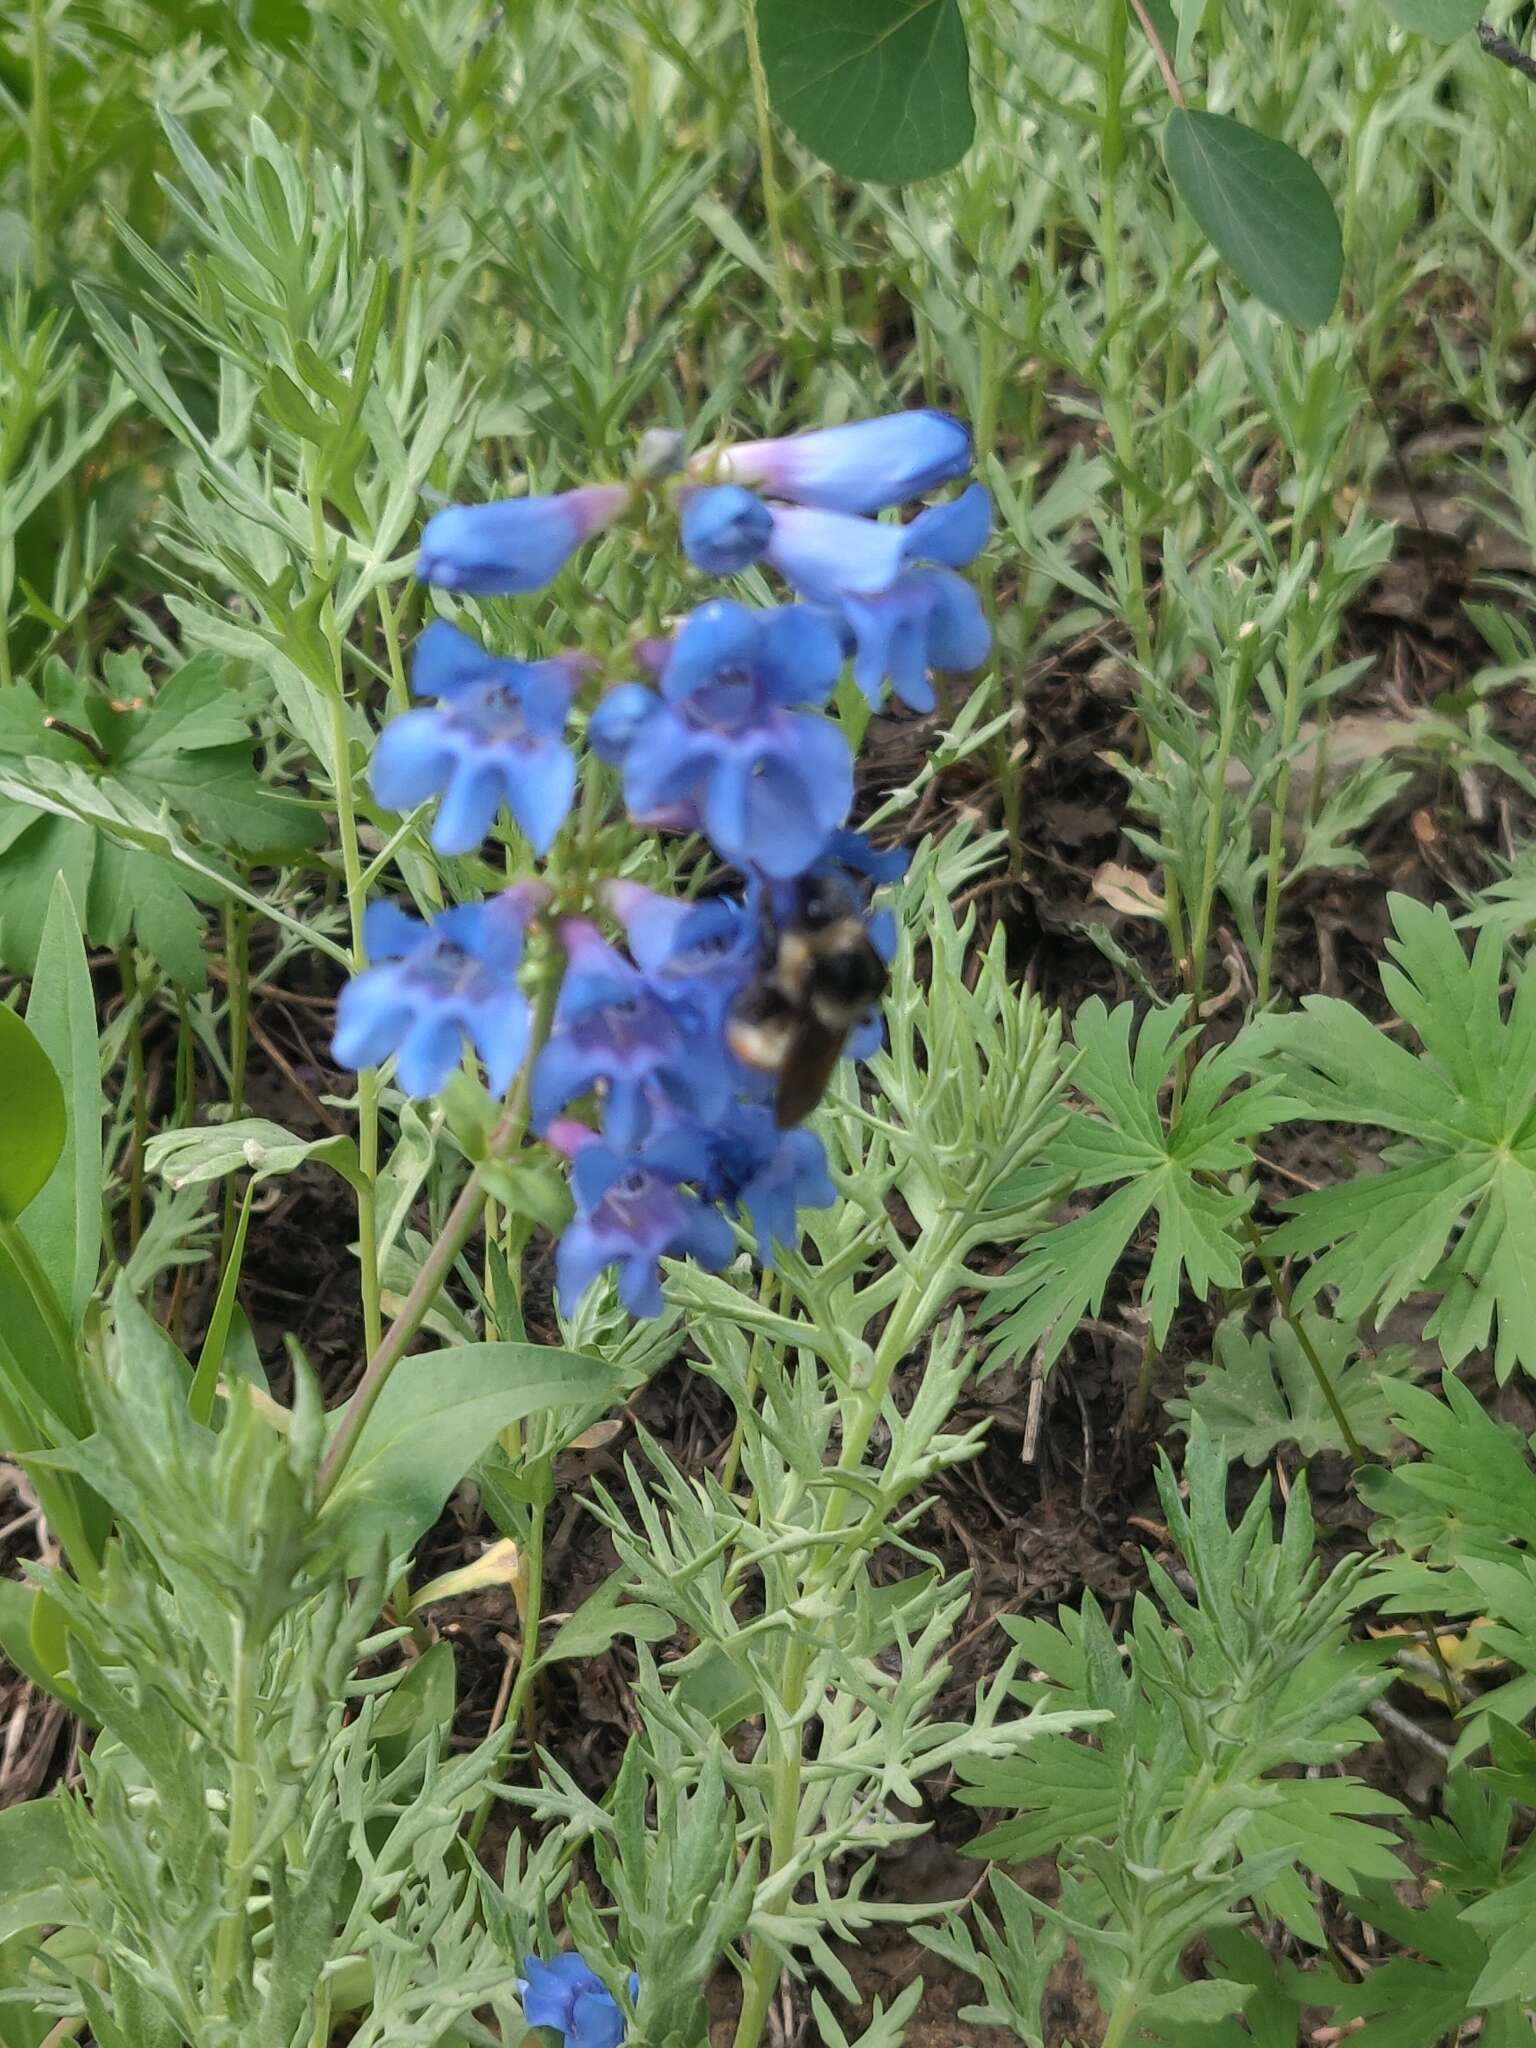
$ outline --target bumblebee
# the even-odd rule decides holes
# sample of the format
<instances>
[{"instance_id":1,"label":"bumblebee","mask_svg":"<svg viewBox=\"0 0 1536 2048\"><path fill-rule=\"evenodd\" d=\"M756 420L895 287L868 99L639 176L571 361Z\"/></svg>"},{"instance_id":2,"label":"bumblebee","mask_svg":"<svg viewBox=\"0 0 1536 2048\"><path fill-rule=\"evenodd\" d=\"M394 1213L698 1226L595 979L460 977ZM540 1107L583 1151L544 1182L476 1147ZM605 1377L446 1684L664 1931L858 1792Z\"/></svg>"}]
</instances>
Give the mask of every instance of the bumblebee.
<instances>
[{"instance_id":1,"label":"bumblebee","mask_svg":"<svg viewBox=\"0 0 1536 2048\"><path fill-rule=\"evenodd\" d=\"M850 1033L873 1014L888 985L888 972L867 931L865 906L856 887L841 872L807 874L792 884L787 916L767 912L757 974L732 1004L725 1031L731 1052L746 1065L778 1076L774 1115L781 1129L799 1124L820 1101Z\"/></svg>"}]
</instances>

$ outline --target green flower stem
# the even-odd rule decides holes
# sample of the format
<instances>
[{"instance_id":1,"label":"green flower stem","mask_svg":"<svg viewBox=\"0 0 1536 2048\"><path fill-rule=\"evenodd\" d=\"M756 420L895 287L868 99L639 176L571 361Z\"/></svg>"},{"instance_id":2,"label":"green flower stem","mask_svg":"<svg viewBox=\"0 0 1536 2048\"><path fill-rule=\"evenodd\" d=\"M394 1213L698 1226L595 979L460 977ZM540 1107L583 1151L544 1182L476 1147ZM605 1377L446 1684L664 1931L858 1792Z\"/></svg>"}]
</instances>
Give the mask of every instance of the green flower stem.
<instances>
[{"instance_id":1,"label":"green flower stem","mask_svg":"<svg viewBox=\"0 0 1536 2048\"><path fill-rule=\"evenodd\" d=\"M414 1281L398 1316L371 1354L320 1469L317 1496L321 1504L334 1489L378 1397L435 1302L452 1268L482 1218L484 1197L478 1164L472 1171ZM536 1000L529 1052L501 1117L488 1139L488 1159L499 1160L511 1154L526 1131L532 1067L548 1035L559 990L561 973L551 973L540 989Z\"/></svg>"},{"instance_id":2,"label":"green flower stem","mask_svg":"<svg viewBox=\"0 0 1536 2048\"><path fill-rule=\"evenodd\" d=\"M778 178L772 115L758 32L756 0L743 0L743 22L758 135L761 183L784 325L797 325L799 317L798 293L783 224L783 197Z\"/></svg>"},{"instance_id":3,"label":"green flower stem","mask_svg":"<svg viewBox=\"0 0 1536 2048\"><path fill-rule=\"evenodd\" d=\"M45 195L49 180L49 132L50 128L49 77L46 0L31 0L29 15L29 52L31 99L28 132L30 234L33 284L40 291L50 282L50 266L47 246Z\"/></svg>"},{"instance_id":4,"label":"green flower stem","mask_svg":"<svg viewBox=\"0 0 1536 2048\"><path fill-rule=\"evenodd\" d=\"M223 1906L215 1940L210 2001L216 2015L234 2022L239 2013L231 2008L231 1993L236 1989L246 1944L248 1920L249 1865L254 1841L259 1778L256 1744L257 1649L247 1638L245 1621L237 1616L231 1623L237 1634L231 1698L230 1781Z\"/></svg>"},{"instance_id":5,"label":"green flower stem","mask_svg":"<svg viewBox=\"0 0 1536 2048\"><path fill-rule=\"evenodd\" d=\"M951 1227L922 1275L905 1281L876 1349L866 1384L857 1390L845 1423L840 1455L828 1478L859 1470L896 1369L916 1339L937 1318L951 1284L948 1269L964 1230ZM767 1720L765 1738L772 1751L768 1866L760 1890L770 1888L796 1854L804 1766L802 1729L807 1683L815 1649L802 1635L787 1644L779 1692L780 1714ZM833 1486L828 1492L816 1548L808 1565L802 1598L808 1606L824 1595L847 1548L838 1542L851 1503L859 1497L851 1486ZM733 2048L758 2048L780 1971L779 1960L765 1940L755 1939Z\"/></svg>"}]
</instances>

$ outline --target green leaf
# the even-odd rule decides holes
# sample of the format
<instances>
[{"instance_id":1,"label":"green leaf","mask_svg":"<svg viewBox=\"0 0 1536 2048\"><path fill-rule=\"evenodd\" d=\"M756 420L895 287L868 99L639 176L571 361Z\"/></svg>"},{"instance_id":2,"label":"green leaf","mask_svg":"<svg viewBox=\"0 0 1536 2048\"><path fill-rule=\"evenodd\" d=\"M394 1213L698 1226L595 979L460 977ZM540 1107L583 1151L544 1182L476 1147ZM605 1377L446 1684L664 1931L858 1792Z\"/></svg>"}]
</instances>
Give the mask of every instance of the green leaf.
<instances>
[{"instance_id":1,"label":"green leaf","mask_svg":"<svg viewBox=\"0 0 1536 2048\"><path fill-rule=\"evenodd\" d=\"M0 1223L14 1223L48 1181L63 1153L68 1128L63 1092L55 1069L27 1024L12 1011L0 1005Z\"/></svg>"},{"instance_id":2,"label":"green leaf","mask_svg":"<svg viewBox=\"0 0 1536 2048\"><path fill-rule=\"evenodd\" d=\"M5 1658L41 1690L52 1695L56 1693L54 1681L34 1647L32 1635L35 1612L40 1595L37 1587L6 1577L0 1579L0 1656Z\"/></svg>"},{"instance_id":3,"label":"green leaf","mask_svg":"<svg viewBox=\"0 0 1536 2048\"><path fill-rule=\"evenodd\" d=\"M1446 912L1394 894L1388 901L1397 927L1381 977L1386 995L1424 1048L1418 1054L1339 998L1306 997L1301 1015L1261 1019L1248 1041L1256 1059L1280 1070L1310 1116L1350 1125L1377 1125L1404 1140L1385 1149L1382 1171L1309 1193L1288 1205L1293 1215L1269 1240L1275 1254L1315 1256L1298 1292L1303 1302L1335 1287L1340 1318L1381 1315L1412 1293L1430 1287L1442 1297L1426 1327L1451 1366L1492 1342L1498 1376L1506 1379L1517 1363L1536 1373L1536 1275L1528 1251L1536 1236L1536 971L1520 967L1506 1018L1500 991L1505 951L1496 931L1482 931L1470 962Z\"/></svg>"},{"instance_id":4,"label":"green leaf","mask_svg":"<svg viewBox=\"0 0 1536 2048\"><path fill-rule=\"evenodd\" d=\"M1451 42L1475 27L1484 9L1484 0L1382 0L1388 11L1404 28L1439 42Z\"/></svg>"},{"instance_id":5,"label":"green leaf","mask_svg":"<svg viewBox=\"0 0 1536 2048\"><path fill-rule=\"evenodd\" d=\"M63 1804L57 1796L23 1802L0 1811L0 1941L26 1929L74 1921L75 1913L60 1881L79 1872L65 1822Z\"/></svg>"},{"instance_id":6,"label":"green leaf","mask_svg":"<svg viewBox=\"0 0 1536 2048\"><path fill-rule=\"evenodd\" d=\"M382 1541L397 1556L430 1527L453 1489L504 1427L551 1408L583 1414L606 1407L621 1388L618 1370L582 1354L528 1344L482 1343L424 1353L402 1361L385 1385L325 1510L345 1531L346 1555L357 1565L367 1561Z\"/></svg>"},{"instance_id":7,"label":"green leaf","mask_svg":"<svg viewBox=\"0 0 1536 2048\"><path fill-rule=\"evenodd\" d=\"M103 1191L102 1131L103 1107L94 993L76 908L63 875L56 878L27 1005L26 1022L57 1073L68 1081L66 1143L53 1173L28 1210L24 1230L77 1331L97 1281L101 1251Z\"/></svg>"},{"instance_id":8,"label":"green leaf","mask_svg":"<svg viewBox=\"0 0 1536 2048\"><path fill-rule=\"evenodd\" d=\"M957 0L755 0L763 63L772 104L803 144L848 178L902 184L953 168L972 143L975 122L969 89L969 53Z\"/></svg>"},{"instance_id":9,"label":"green leaf","mask_svg":"<svg viewBox=\"0 0 1536 2048\"><path fill-rule=\"evenodd\" d=\"M1184 1421L1197 1414L1231 1454L1253 1467L1265 1463L1282 1444L1294 1444L1305 1459L1325 1450L1349 1450L1293 1327L1277 1314L1266 1333L1247 1334L1241 1312L1225 1318L1215 1337L1215 1363L1190 1367L1190 1398L1168 1401L1169 1414ZM1411 1378L1419 1367L1413 1350L1403 1345L1360 1357L1357 1333L1318 1314L1308 1313L1301 1320L1359 1442L1372 1451L1385 1452L1393 1439L1393 1410L1403 1378Z\"/></svg>"},{"instance_id":10,"label":"green leaf","mask_svg":"<svg viewBox=\"0 0 1536 2048\"><path fill-rule=\"evenodd\" d=\"M147 1170L163 1176L174 1190L206 1183L236 1172L249 1171L258 1179L288 1173L309 1162L328 1165L356 1188L366 1188L353 1139L340 1134L313 1141L302 1140L270 1120L250 1118L223 1124L162 1133L151 1139L145 1153Z\"/></svg>"},{"instance_id":11,"label":"green leaf","mask_svg":"<svg viewBox=\"0 0 1536 2048\"><path fill-rule=\"evenodd\" d=\"M1225 116L1178 107L1169 115L1164 136L1165 158L1173 185L1206 235L1243 284L1281 316L1304 328L1319 325L1329 317L1339 294L1343 260L1341 231L1328 192L1310 166L1286 145Z\"/></svg>"},{"instance_id":12,"label":"green leaf","mask_svg":"<svg viewBox=\"0 0 1536 2048\"><path fill-rule=\"evenodd\" d=\"M558 1661L601 1656L621 1636L655 1643L666 1640L676 1631L673 1619L658 1607L642 1602L623 1602L624 1578L616 1571L585 1601L556 1632L538 1660L541 1666Z\"/></svg>"}]
</instances>

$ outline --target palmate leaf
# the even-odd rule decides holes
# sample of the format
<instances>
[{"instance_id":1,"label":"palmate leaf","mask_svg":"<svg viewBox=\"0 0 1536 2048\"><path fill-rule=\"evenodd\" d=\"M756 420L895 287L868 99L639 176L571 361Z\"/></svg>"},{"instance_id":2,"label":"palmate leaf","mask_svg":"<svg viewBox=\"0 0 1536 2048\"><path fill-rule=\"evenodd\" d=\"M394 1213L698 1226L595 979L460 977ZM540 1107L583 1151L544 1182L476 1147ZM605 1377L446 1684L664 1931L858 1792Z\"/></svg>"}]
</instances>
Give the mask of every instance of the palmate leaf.
<instances>
[{"instance_id":1,"label":"palmate leaf","mask_svg":"<svg viewBox=\"0 0 1536 2048\"><path fill-rule=\"evenodd\" d=\"M994 1301L994 1312L1006 1314L991 1362L1025 1354L1044 1343L1044 1364L1054 1363L1084 1313L1096 1313L1121 1255L1149 1215L1155 1217L1156 1239L1141 1298L1157 1342L1167 1335L1185 1278L1201 1300L1212 1286L1237 1286L1243 1274L1237 1228L1250 1207L1251 1194L1212 1182L1245 1166L1251 1157L1248 1140L1296 1112L1273 1077L1237 1088L1250 1063L1235 1044L1204 1055L1193 1068L1180 1106L1166 1126L1159 1103L1163 1085L1193 1036L1178 1005L1154 1011L1144 1019L1132 1050L1132 1005L1109 1011L1096 997L1081 1006L1074 1024L1073 1086L1091 1107L1071 1111L1038 1164L1042 1177L1054 1173L1079 1190L1124 1182L1087 1214L1048 1229L1029 1243Z\"/></svg>"},{"instance_id":2,"label":"palmate leaf","mask_svg":"<svg viewBox=\"0 0 1536 2048\"><path fill-rule=\"evenodd\" d=\"M1349 1449L1293 1328L1277 1315L1266 1332L1247 1333L1240 1313L1226 1319L1216 1334L1214 1363L1190 1367L1190 1396L1167 1402L1169 1414L1184 1421L1197 1414L1232 1455L1255 1467L1266 1462L1281 1444L1294 1444L1305 1459L1325 1450L1345 1451ZM1311 1312L1303 1318L1307 1333L1359 1442L1369 1450L1383 1453L1391 1443L1393 1406L1403 1380L1414 1374L1418 1362L1411 1348L1399 1345L1375 1355L1361 1355L1354 1330Z\"/></svg>"},{"instance_id":3,"label":"palmate leaf","mask_svg":"<svg viewBox=\"0 0 1536 2048\"><path fill-rule=\"evenodd\" d=\"M1269 1244L1277 1255L1317 1255L1298 1292L1304 1302L1331 1287L1341 1317L1379 1316L1417 1289L1434 1288L1442 1298L1427 1326L1450 1366L1492 1341L1501 1381L1519 1364L1536 1372L1536 1018L1536 975L1522 967L1506 1016L1499 993L1505 953L1496 933L1484 931L1469 961L1447 913L1396 895L1389 899L1397 931L1387 946L1396 964L1382 968L1383 989L1423 1049L1416 1053L1343 1001L1321 995L1305 998L1302 1014L1259 1020L1246 1044L1256 1067L1276 1062L1307 1115L1327 1121L1378 1126L1402 1139L1383 1153L1383 1171L1304 1195Z\"/></svg>"}]
</instances>

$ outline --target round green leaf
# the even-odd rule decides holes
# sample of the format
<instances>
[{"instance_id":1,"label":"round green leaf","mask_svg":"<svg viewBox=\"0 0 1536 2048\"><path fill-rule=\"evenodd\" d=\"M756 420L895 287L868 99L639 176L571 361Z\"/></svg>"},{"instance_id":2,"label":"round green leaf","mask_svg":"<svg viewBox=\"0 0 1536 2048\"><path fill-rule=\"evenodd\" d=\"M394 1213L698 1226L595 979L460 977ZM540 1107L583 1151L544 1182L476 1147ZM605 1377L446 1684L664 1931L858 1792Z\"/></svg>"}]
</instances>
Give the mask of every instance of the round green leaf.
<instances>
[{"instance_id":1,"label":"round green leaf","mask_svg":"<svg viewBox=\"0 0 1536 2048\"><path fill-rule=\"evenodd\" d=\"M0 1222L14 1222L48 1180L61 1155L66 1137L66 1116L63 1092L56 1072L29 1027L13 1011L0 1006Z\"/></svg>"},{"instance_id":2,"label":"round green leaf","mask_svg":"<svg viewBox=\"0 0 1536 2048\"><path fill-rule=\"evenodd\" d=\"M1165 156L1173 186L1213 245L1244 285L1281 316L1306 329L1324 322L1335 306L1342 275L1342 236L1329 195L1314 170L1289 147L1225 116L1181 108L1171 113L1165 131Z\"/></svg>"},{"instance_id":3,"label":"round green leaf","mask_svg":"<svg viewBox=\"0 0 1536 2048\"><path fill-rule=\"evenodd\" d=\"M974 114L969 91L969 52L957 0L756 0L759 37L772 105L802 143L836 170L850 177L879 183L904 183L946 171L961 159L974 136Z\"/></svg>"},{"instance_id":4,"label":"round green leaf","mask_svg":"<svg viewBox=\"0 0 1536 2048\"><path fill-rule=\"evenodd\" d=\"M1450 42L1477 26L1486 0L1448 0L1384 0L1388 13L1405 28L1439 42Z\"/></svg>"}]
</instances>

